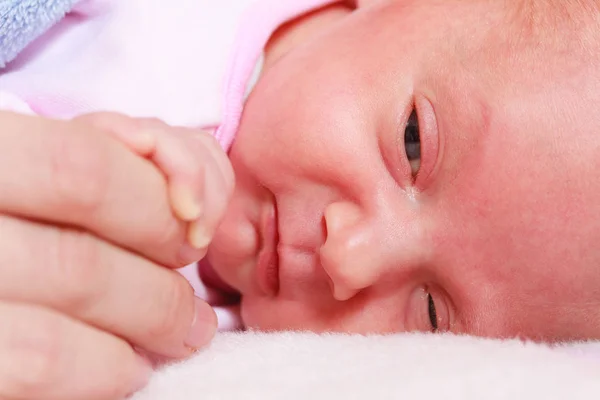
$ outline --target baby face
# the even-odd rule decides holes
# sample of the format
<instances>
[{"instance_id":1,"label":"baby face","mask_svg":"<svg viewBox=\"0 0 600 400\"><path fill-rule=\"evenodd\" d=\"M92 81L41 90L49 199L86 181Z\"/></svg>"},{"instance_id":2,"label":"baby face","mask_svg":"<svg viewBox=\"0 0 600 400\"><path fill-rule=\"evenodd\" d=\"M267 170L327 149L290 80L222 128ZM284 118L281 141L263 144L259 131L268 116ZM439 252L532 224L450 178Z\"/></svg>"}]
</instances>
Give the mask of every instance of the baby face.
<instances>
[{"instance_id":1,"label":"baby face","mask_svg":"<svg viewBox=\"0 0 600 400\"><path fill-rule=\"evenodd\" d=\"M291 51L266 70L247 104L238 137L230 153L237 181L233 199L208 255L219 276L242 293L242 312L245 322L253 328L359 332L446 331L486 336L518 336L548 340L600 337L600 128L598 63L588 52L573 50L573 43L559 44L557 37L530 48L527 23L518 21L521 15L502 8L508 2L406 1L359 2L359 8Z\"/></svg>"}]
</instances>

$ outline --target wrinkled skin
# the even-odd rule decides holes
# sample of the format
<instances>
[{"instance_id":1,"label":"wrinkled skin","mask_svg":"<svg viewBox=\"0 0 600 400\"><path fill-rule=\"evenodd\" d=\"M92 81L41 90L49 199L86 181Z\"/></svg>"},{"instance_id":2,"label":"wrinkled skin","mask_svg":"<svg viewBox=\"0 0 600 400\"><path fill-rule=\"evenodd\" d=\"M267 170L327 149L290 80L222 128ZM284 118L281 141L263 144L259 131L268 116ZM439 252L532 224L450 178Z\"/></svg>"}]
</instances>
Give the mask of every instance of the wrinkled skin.
<instances>
[{"instance_id":1,"label":"wrinkled skin","mask_svg":"<svg viewBox=\"0 0 600 400\"><path fill-rule=\"evenodd\" d=\"M230 155L236 175L237 186L227 214L208 253L216 273L242 294L242 316L249 327L263 329L367 332L432 331L430 294L438 330L497 337L518 336L541 340L600 338L600 139L598 66L597 51L569 50L582 40L565 35L548 46L520 47L517 32L506 27L507 11L498 2L416 1L360 1L357 10L341 5L323 11L321 22L314 20L292 35L289 48L274 46L277 56L268 65L247 103L239 134ZM277 215L279 283L276 291L266 290L257 277L257 263L267 244L270 215ZM421 150L420 168L414 177L406 155L404 136L405 124L413 108L418 115Z\"/></svg>"}]
</instances>

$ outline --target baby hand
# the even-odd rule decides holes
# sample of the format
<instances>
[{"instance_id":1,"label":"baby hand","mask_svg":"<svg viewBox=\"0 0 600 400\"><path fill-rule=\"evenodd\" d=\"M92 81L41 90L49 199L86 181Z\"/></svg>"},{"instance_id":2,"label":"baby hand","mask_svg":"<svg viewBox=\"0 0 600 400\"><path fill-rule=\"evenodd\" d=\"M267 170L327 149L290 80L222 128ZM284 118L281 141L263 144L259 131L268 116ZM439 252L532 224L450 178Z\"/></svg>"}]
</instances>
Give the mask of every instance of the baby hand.
<instances>
[{"instance_id":1,"label":"baby hand","mask_svg":"<svg viewBox=\"0 0 600 400\"><path fill-rule=\"evenodd\" d=\"M162 122L152 119L134 119L111 113L98 113L79 117L101 128L106 129L133 151L150 160L162 171L168 182L170 204L175 215L180 219L190 223L187 240L194 249L206 250L225 212L234 187L234 174L228 158L226 154L212 135L203 131L192 129L171 127Z\"/></svg>"}]
</instances>

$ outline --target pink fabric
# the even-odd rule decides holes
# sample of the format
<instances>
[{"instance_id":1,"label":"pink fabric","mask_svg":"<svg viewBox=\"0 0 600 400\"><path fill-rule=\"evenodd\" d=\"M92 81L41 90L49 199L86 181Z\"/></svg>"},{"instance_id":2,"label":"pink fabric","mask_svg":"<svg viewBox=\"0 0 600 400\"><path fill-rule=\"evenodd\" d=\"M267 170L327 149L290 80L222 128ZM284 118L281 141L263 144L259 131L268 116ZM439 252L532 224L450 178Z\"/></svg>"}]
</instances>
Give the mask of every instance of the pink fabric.
<instances>
[{"instance_id":1,"label":"pink fabric","mask_svg":"<svg viewBox=\"0 0 600 400\"><path fill-rule=\"evenodd\" d=\"M340 0L300 0L292 1L270 0L258 2L255 7L249 9L242 20L236 43L233 48L232 61L230 65L229 73L225 75L223 118L221 125L216 132L216 137L227 149L234 139L240 120L243 108L243 102L247 83L252 73L259 55L255 50L258 44L262 50L274 31L284 22L292 19L305 13L336 2ZM256 24L256 21L261 21L261 24Z\"/></svg>"},{"instance_id":2,"label":"pink fabric","mask_svg":"<svg viewBox=\"0 0 600 400\"><path fill-rule=\"evenodd\" d=\"M230 146L238 126L249 81L266 42L275 29L287 20L336 0L224 0L217 2L190 0L173 0L167 8L162 0L84 0L60 23L35 42L10 65L0 77L0 94L6 107L7 98L19 98L37 114L57 118L68 118L94 111L115 111L138 117L156 117L174 125L216 128L217 137L226 149Z\"/></svg>"},{"instance_id":3,"label":"pink fabric","mask_svg":"<svg viewBox=\"0 0 600 400\"><path fill-rule=\"evenodd\" d=\"M10 93L0 91L0 110L9 111L22 114L31 115L35 114L31 109L27 103L20 98Z\"/></svg>"}]
</instances>

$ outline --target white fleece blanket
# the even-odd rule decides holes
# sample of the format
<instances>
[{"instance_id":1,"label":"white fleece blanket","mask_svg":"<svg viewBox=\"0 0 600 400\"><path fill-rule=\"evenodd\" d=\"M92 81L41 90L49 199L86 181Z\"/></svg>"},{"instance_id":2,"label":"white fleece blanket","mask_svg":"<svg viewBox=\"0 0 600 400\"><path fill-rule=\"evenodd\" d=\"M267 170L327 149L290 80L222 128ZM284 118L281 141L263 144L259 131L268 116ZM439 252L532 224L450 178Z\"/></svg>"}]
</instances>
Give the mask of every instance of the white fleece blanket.
<instances>
[{"instance_id":1,"label":"white fleece blanket","mask_svg":"<svg viewBox=\"0 0 600 400\"><path fill-rule=\"evenodd\" d=\"M431 400L530 399L600 399L600 343L582 344L551 348L546 346L518 341L496 341L466 337L411 334L367 337L343 335L320 335L299 333L264 334L260 333L220 333L211 346L188 361L167 367L157 372L147 388L134 396L133 400L247 399L376 399Z\"/></svg>"}]
</instances>

